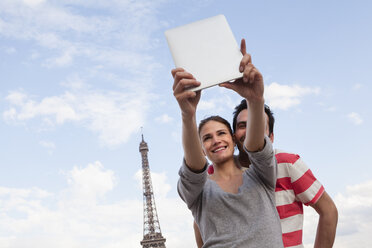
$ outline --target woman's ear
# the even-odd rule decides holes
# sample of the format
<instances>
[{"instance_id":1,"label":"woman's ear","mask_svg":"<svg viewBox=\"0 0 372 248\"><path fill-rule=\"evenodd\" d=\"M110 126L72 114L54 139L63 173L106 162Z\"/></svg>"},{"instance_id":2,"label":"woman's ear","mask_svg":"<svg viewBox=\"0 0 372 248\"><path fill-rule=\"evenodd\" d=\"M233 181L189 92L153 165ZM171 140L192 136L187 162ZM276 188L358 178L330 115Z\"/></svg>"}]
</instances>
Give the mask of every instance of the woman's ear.
<instances>
[{"instance_id":1,"label":"woman's ear","mask_svg":"<svg viewBox=\"0 0 372 248\"><path fill-rule=\"evenodd\" d=\"M202 150L204 156L206 156L206 154L203 144L203 142L200 136L199 137L199 138Z\"/></svg>"},{"instance_id":2,"label":"woman's ear","mask_svg":"<svg viewBox=\"0 0 372 248\"><path fill-rule=\"evenodd\" d=\"M204 156L206 156L206 153L202 144L202 151Z\"/></svg>"},{"instance_id":3,"label":"woman's ear","mask_svg":"<svg viewBox=\"0 0 372 248\"><path fill-rule=\"evenodd\" d=\"M206 154L204 150L205 149L202 149L204 157L205 155L206 157Z\"/></svg>"}]
</instances>

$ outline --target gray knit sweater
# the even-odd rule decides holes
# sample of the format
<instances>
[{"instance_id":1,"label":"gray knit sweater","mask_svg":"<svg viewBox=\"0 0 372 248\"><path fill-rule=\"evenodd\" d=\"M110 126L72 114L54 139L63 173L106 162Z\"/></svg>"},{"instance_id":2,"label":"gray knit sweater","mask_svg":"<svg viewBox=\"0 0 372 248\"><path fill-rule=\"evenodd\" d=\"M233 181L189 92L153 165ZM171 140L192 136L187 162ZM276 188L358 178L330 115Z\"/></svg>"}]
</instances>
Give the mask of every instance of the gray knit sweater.
<instances>
[{"instance_id":1,"label":"gray knit sweater","mask_svg":"<svg viewBox=\"0 0 372 248\"><path fill-rule=\"evenodd\" d=\"M223 191L216 182L208 178L206 170L201 173L195 173L190 170L184 162L179 172L180 178L178 182L178 191L180 196L191 210L195 220L199 227L205 247L219 247L224 248L241 247L264 248L283 247L281 227L279 217L275 205L276 161L270 140L266 136L265 141L265 148L261 151L252 153L248 152L251 163L249 169L245 170L243 174L243 183L239 188L237 194L228 193Z\"/></svg>"}]
</instances>

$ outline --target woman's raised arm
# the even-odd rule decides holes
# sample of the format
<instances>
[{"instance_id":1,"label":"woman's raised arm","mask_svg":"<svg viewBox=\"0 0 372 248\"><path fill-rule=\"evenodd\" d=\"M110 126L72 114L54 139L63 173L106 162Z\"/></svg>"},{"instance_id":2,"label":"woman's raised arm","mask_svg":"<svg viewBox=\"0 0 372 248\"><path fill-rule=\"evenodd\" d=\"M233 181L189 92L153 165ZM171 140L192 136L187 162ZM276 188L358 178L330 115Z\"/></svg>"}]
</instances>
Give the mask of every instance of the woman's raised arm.
<instances>
[{"instance_id":1,"label":"woman's raised arm","mask_svg":"<svg viewBox=\"0 0 372 248\"><path fill-rule=\"evenodd\" d=\"M176 68L172 70L172 75L174 79L173 89L173 93L179 105L181 111L182 117L182 137L185 161L187 166L193 171L197 172L202 170L207 162L203 153L197 129L196 118L196 111L197 105L200 99L201 93L200 91L194 92L187 89L193 86L198 86L201 84L193 76L193 75L187 72L182 68Z\"/></svg>"}]
</instances>

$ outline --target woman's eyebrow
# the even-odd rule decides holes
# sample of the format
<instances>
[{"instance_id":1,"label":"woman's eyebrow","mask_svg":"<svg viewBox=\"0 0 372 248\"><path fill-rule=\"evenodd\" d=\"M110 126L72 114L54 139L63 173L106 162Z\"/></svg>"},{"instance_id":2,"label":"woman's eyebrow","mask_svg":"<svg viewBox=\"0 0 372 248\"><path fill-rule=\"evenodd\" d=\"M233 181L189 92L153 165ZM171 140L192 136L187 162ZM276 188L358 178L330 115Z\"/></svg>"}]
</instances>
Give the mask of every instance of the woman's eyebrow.
<instances>
[{"instance_id":1,"label":"woman's eyebrow","mask_svg":"<svg viewBox=\"0 0 372 248\"><path fill-rule=\"evenodd\" d=\"M211 135L209 134L211 133L208 133L202 136L202 138L204 138Z\"/></svg>"}]
</instances>

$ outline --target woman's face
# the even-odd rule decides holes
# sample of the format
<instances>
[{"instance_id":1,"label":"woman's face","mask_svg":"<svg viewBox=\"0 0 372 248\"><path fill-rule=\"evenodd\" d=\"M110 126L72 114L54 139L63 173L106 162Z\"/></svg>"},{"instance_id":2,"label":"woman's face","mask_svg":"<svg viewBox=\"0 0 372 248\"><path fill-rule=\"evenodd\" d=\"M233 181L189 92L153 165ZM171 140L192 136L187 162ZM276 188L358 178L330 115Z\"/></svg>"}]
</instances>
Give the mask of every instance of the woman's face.
<instances>
[{"instance_id":1,"label":"woman's face","mask_svg":"<svg viewBox=\"0 0 372 248\"><path fill-rule=\"evenodd\" d=\"M200 131L200 138L202 143L202 147L205 154L209 159L211 161L216 164L227 161L233 157L234 149L235 144L231 135L228 128L226 125L217 121L212 120L205 123L205 124Z\"/></svg>"}]
</instances>

